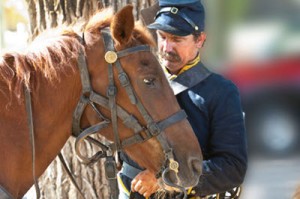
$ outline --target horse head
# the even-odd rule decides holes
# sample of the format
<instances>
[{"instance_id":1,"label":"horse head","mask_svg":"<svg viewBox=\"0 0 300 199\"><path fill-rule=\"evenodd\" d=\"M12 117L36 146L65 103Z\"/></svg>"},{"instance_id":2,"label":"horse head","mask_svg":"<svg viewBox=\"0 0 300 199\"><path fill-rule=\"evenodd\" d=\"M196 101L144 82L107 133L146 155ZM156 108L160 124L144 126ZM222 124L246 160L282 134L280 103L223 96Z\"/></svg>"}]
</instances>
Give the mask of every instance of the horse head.
<instances>
[{"instance_id":1,"label":"horse head","mask_svg":"<svg viewBox=\"0 0 300 199\"><path fill-rule=\"evenodd\" d=\"M110 66L112 71L114 84L116 92L115 100L117 105L122 108L141 125L131 128L127 124L126 118L118 118L117 123L121 149L125 151L128 155L142 167L147 169L156 174L160 174L167 168L174 166L172 171L165 176L165 184L176 184L185 188L193 186L197 183L202 170L202 157L200 147L191 127L180 108L161 67L154 54L150 51L148 46L155 47L155 43L149 32L142 25L134 24L134 18L132 12L132 6L126 6L112 17L111 20L103 20L100 26L94 26L94 23L89 23L84 34L85 51L92 84L95 92L103 96L107 94L111 85L111 78L108 71ZM99 118L90 106L85 111L82 123L83 128L99 122ZM112 133L114 130L111 124L109 127L99 132L103 135L116 143L116 137ZM98 106L99 110L104 114L106 118L112 118L111 110ZM106 40L105 32L108 27L111 33L112 42ZM91 21L94 22L101 15L95 15ZM108 60L103 57L110 56Z\"/></svg>"}]
</instances>

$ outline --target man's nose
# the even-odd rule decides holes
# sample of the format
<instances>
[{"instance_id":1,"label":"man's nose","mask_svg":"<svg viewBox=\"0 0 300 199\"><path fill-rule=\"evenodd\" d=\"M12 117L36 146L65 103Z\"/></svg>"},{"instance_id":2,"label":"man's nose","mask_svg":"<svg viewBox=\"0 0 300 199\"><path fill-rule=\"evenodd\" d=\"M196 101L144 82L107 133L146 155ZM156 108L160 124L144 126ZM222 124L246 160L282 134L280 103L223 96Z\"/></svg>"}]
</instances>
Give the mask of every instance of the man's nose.
<instances>
[{"instance_id":1,"label":"man's nose","mask_svg":"<svg viewBox=\"0 0 300 199\"><path fill-rule=\"evenodd\" d=\"M173 47L172 42L170 42L167 40L166 39L163 43L163 51L166 52L172 52L173 51Z\"/></svg>"}]
</instances>

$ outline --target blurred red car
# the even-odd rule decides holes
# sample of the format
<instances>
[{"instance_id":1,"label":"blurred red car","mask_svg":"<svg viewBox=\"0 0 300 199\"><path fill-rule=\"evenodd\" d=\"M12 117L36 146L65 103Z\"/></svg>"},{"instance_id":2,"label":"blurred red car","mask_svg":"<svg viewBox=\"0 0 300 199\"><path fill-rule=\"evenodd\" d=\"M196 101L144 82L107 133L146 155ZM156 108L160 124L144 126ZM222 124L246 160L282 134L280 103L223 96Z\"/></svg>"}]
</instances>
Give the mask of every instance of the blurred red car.
<instances>
[{"instance_id":1,"label":"blurred red car","mask_svg":"<svg viewBox=\"0 0 300 199\"><path fill-rule=\"evenodd\" d=\"M294 56L282 57L266 61L241 63L231 64L228 70L223 75L233 81L239 89L241 94L242 102L245 113L246 126L248 136L249 150L267 155L286 155L296 151L300 139L300 129L299 127L300 121L300 56Z\"/></svg>"}]
</instances>

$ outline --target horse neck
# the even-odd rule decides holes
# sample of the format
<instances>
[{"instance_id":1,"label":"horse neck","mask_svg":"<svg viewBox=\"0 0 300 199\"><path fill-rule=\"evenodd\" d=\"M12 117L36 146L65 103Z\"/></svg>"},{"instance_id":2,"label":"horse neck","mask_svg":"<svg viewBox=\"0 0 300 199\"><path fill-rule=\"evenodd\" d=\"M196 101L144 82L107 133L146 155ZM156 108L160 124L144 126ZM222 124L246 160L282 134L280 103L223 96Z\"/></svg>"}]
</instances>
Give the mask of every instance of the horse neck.
<instances>
[{"instance_id":1,"label":"horse neck","mask_svg":"<svg viewBox=\"0 0 300 199\"><path fill-rule=\"evenodd\" d=\"M38 88L32 91L31 97L32 101L33 117L35 139L36 159L36 176L38 177L42 174L57 155L71 135L71 131L72 115L81 93L81 85L79 72L77 71L63 77L59 82L51 84L45 78L39 78L39 84ZM14 109L14 104L11 105L14 113L14 121L22 121L20 126L14 128L15 122L11 123L10 132L8 132L13 138L8 140L13 149L10 153L11 159L7 161L7 165L0 166L1 170L0 177L0 184L4 187L16 198L22 197L33 184L32 173L32 160L31 156L32 148L29 141L30 139L24 104L22 103ZM20 115L16 108L21 108L22 110ZM10 167L12 164L17 166L13 167ZM0 131L0 137L3 131Z\"/></svg>"},{"instance_id":2,"label":"horse neck","mask_svg":"<svg viewBox=\"0 0 300 199\"><path fill-rule=\"evenodd\" d=\"M40 160L42 163L46 162L48 163L42 165L41 172L43 172L51 161L53 160L64 145L71 134L72 116L80 96L81 92L81 87L80 76L77 71L72 75L68 75L60 80L58 83L51 87L48 83L43 84L40 88L41 92L37 93L33 96L33 107L35 107L34 115L35 123L34 123L36 134L38 134L36 142L37 144L37 149L41 149L40 154ZM44 159L43 151L48 154L47 160Z\"/></svg>"}]
</instances>

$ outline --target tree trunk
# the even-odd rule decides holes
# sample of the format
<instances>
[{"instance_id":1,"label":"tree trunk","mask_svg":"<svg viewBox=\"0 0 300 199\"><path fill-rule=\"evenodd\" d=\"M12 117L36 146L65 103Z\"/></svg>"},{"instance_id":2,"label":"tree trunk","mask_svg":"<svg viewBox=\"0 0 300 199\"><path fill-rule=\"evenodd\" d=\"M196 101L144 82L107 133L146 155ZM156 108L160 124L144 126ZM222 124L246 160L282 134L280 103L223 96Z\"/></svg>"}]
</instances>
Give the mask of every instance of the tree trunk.
<instances>
[{"instance_id":1,"label":"tree trunk","mask_svg":"<svg viewBox=\"0 0 300 199\"><path fill-rule=\"evenodd\" d=\"M148 7L154 4L156 0L25 0L27 4L29 14L30 30L31 35L30 40L34 39L39 33L48 28L53 28L63 24L70 25L81 19L87 20L90 16L98 10L105 7L112 6L115 11L128 4L132 4L134 7L134 15L137 20L139 19L141 9ZM70 138L63 148L62 153L71 169L75 175L78 183L87 199L108 199L110 194L108 183L106 179L102 160L96 163L91 167L81 164L77 158L74 148L74 138ZM39 179L39 185L41 189L41 199L56 198L61 198L65 199L69 198L73 199L80 198L80 195L72 184L61 164L61 163L57 157ZM86 142L82 147L85 152L91 155L96 153L97 149ZM26 195L27 198L34 198L35 192L33 187Z\"/></svg>"},{"instance_id":2,"label":"tree trunk","mask_svg":"<svg viewBox=\"0 0 300 199\"><path fill-rule=\"evenodd\" d=\"M101 160L91 166L84 165L77 159L76 154L74 148L75 142L75 138L70 138L63 148L62 153L65 160L71 171L75 177L75 179L79 186L86 199L108 199L110 194L110 190L105 176L104 167L103 169L104 160ZM71 181L58 158L56 158L49 166L42 176L38 179L41 192L41 199L57 198L68 199L81 199L80 193L78 192L76 188L71 182ZM81 146L81 152L82 150L84 155L86 153L89 157L96 153L99 149L86 142ZM27 194L27 198L34 198L35 194L34 186ZM97 140L102 139L98 137Z\"/></svg>"},{"instance_id":3,"label":"tree trunk","mask_svg":"<svg viewBox=\"0 0 300 199\"><path fill-rule=\"evenodd\" d=\"M132 4L134 7L134 15L137 21L140 16L140 10L148 7L154 4L157 0L25 0L27 4L28 8L29 16L31 40L37 36L41 32L47 28L52 28L62 24L69 25L75 22L80 19L84 19L86 20L94 13L98 10L105 7L111 6L116 11L128 4Z\"/></svg>"}]
</instances>

